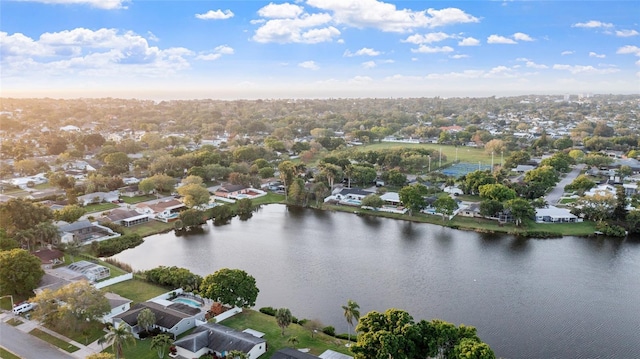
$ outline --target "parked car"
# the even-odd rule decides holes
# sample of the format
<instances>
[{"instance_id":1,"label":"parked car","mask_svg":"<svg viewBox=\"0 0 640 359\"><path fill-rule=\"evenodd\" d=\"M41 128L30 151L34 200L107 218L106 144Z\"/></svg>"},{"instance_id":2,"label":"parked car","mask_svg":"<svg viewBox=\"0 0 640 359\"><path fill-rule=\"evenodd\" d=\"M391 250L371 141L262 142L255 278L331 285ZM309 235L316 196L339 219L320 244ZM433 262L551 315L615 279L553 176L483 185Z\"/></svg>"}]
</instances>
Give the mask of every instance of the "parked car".
<instances>
[{"instance_id":1,"label":"parked car","mask_svg":"<svg viewBox=\"0 0 640 359\"><path fill-rule=\"evenodd\" d=\"M18 304L13 307L13 313L17 315L25 313L32 310L35 307L33 303L25 302L27 303Z\"/></svg>"}]
</instances>

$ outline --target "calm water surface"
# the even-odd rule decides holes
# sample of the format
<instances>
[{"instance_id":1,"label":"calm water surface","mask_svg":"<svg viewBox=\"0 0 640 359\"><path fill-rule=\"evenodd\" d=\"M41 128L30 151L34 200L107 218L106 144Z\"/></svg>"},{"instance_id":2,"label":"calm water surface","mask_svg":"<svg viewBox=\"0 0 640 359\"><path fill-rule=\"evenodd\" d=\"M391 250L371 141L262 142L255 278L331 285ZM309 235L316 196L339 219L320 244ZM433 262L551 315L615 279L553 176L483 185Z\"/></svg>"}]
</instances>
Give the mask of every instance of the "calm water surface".
<instances>
[{"instance_id":1,"label":"calm water surface","mask_svg":"<svg viewBox=\"0 0 640 359\"><path fill-rule=\"evenodd\" d=\"M362 315L371 310L383 311L392 307L407 310L416 320L438 318L451 322L476 326L480 337L492 347L498 356L512 358L640 358L640 241L569 237L551 240L523 240L508 236L489 235L443 228L438 226L342 213L288 208L282 205L270 205L264 207L248 221L233 220L228 226L207 226L205 233L178 237L171 233L148 237L144 244L115 256L118 260L129 263L137 270L150 269L160 265L185 267L203 276L225 267L243 269L256 278L260 292L256 306L288 307L299 318L315 318L343 333L348 330L341 308L350 298L360 303Z\"/></svg>"}]
</instances>

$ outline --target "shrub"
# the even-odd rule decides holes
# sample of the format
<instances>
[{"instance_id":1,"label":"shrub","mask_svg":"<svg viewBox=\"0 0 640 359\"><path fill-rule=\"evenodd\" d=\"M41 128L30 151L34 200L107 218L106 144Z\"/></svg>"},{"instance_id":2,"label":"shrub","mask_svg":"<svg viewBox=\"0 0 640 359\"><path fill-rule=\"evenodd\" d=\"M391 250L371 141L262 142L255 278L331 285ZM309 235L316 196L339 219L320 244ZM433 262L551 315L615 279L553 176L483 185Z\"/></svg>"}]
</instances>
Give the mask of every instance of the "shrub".
<instances>
[{"instance_id":1,"label":"shrub","mask_svg":"<svg viewBox=\"0 0 640 359\"><path fill-rule=\"evenodd\" d=\"M350 335L346 333L341 333L343 334L338 334L334 336L339 339L354 341L357 341L357 337L354 335Z\"/></svg>"},{"instance_id":2,"label":"shrub","mask_svg":"<svg viewBox=\"0 0 640 359\"><path fill-rule=\"evenodd\" d=\"M607 222L602 222L604 223L600 223L596 226L596 230L597 230L603 233L604 235L614 237L625 237L627 234L624 228L620 226L606 223Z\"/></svg>"},{"instance_id":3,"label":"shrub","mask_svg":"<svg viewBox=\"0 0 640 359\"><path fill-rule=\"evenodd\" d=\"M101 223L102 226L109 228L113 231L122 235L122 234L126 233L124 231L124 227L118 224L110 222L104 222L106 223Z\"/></svg>"},{"instance_id":4,"label":"shrub","mask_svg":"<svg viewBox=\"0 0 640 359\"><path fill-rule=\"evenodd\" d=\"M272 307L263 307L259 309L260 312L271 316L275 316L277 310Z\"/></svg>"},{"instance_id":5,"label":"shrub","mask_svg":"<svg viewBox=\"0 0 640 359\"><path fill-rule=\"evenodd\" d=\"M335 328L332 326L327 326L322 329L322 332L326 334L331 336L335 336Z\"/></svg>"},{"instance_id":6,"label":"shrub","mask_svg":"<svg viewBox=\"0 0 640 359\"><path fill-rule=\"evenodd\" d=\"M123 270L129 273L132 273L133 271L132 267L129 264L121 262L113 258L107 258L106 257L105 262L110 264Z\"/></svg>"},{"instance_id":7,"label":"shrub","mask_svg":"<svg viewBox=\"0 0 640 359\"><path fill-rule=\"evenodd\" d=\"M137 234L130 234L106 240L98 243L96 256L101 257L108 257L119 253L127 249L135 247L143 243L143 239Z\"/></svg>"}]
</instances>

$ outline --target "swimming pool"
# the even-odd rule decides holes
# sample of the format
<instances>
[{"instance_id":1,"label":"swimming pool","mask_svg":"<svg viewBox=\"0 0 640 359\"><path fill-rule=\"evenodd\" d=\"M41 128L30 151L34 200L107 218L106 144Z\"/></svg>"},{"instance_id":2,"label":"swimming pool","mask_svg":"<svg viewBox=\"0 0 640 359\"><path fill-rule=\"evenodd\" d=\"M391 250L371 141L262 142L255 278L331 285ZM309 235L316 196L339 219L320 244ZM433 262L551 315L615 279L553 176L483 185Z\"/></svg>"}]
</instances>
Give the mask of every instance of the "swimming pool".
<instances>
[{"instance_id":1,"label":"swimming pool","mask_svg":"<svg viewBox=\"0 0 640 359\"><path fill-rule=\"evenodd\" d=\"M199 302L188 298L183 297L180 297L176 298L172 301L175 302L185 304L191 306L195 308L199 308L203 305Z\"/></svg>"}]
</instances>

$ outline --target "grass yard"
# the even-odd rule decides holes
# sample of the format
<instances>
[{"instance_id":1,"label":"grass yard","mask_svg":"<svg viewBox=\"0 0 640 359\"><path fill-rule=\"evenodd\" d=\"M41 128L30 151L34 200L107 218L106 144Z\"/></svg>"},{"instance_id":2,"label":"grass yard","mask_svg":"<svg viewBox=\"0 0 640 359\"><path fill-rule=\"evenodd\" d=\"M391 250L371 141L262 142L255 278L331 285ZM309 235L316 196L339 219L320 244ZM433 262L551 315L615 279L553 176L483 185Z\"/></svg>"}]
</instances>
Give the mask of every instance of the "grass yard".
<instances>
[{"instance_id":1,"label":"grass yard","mask_svg":"<svg viewBox=\"0 0 640 359\"><path fill-rule=\"evenodd\" d=\"M142 202L153 200L158 198L154 195L142 195L144 196L124 197L119 198L124 202L128 204L136 204Z\"/></svg>"},{"instance_id":2,"label":"grass yard","mask_svg":"<svg viewBox=\"0 0 640 359\"><path fill-rule=\"evenodd\" d=\"M559 203L562 204L568 204L573 203L577 201L577 198L562 198Z\"/></svg>"},{"instance_id":3,"label":"grass yard","mask_svg":"<svg viewBox=\"0 0 640 359\"><path fill-rule=\"evenodd\" d=\"M0 358L5 359L21 359L20 357L9 351L1 347L0 348Z\"/></svg>"},{"instance_id":4,"label":"grass yard","mask_svg":"<svg viewBox=\"0 0 640 359\"><path fill-rule=\"evenodd\" d=\"M36 328L28 333L32 335L53 345L70 353L72 353L79 350L79 348L65 341L51 335L47 333Z\"/></svg>"},{"instance_id":5,"label":"grass yard","mask_svg":"<svg viewBox=\"0 0 640 359\"><path fill-rule=\"evenodd\" d=\"M149 283L134 277L134 279L109 286L102 289L103 292L113 292L131 300L135 303L138 303L146 301L171 290L169 289Z\"/></svg>"},{"instance_id":6,"label":"grass yard","mask_svg":"<svg viewBox=\"0 0 640 359\"><path fill-rule=\"evenodd\" d=\"M8 320L7 319L6 323L14 327L24 323L24 322L19 319L16 318L12 318Z\"/></svg>"},{"instance_id":7,"label":"grass yard","mask_svg":"<svg viewBox=\"0 0 640 359\"><path fill-rule=\"evenodd\" d=\"M60 334L77 342L86 345L95 341L104 335L105 333L103 329L105 324L95 321L91 321L93 322L88 323L84 329L71 330L71 327L53 329L52 327L47 329L53 330Z\"/></svg>"},{"instance_id":8,"label":"grass yard","mask_svg":"<svg viewBox=\"0 0 640 359\"><path fill-rule=\"evenodd\" d=\"M87 213L92 213L101 212L120 207L116 204L112 203L98 203L96 204L90 204L84 207Z\"/></svg>"},{"instance_id":9,"label":"grass yard","mask_svg":"<svg viewBox=\"0 0 640 359\"><path fill-rule=\"evenodd\" d=\"M278 326L274 317L252 310L245 309L243 312L219 323L240 331L249 328L265 333L264 337L267 341L269 349L265 355L266 359L270 357L278 350L292 345L286 341L290 337L295 336L299 341L295 348L309 348L311 354L318 355L328 349L351 355L349 349L345 347L346 340L337 339L320 332L316 334L311 339L311 332L297 324L292 324L285 329L285 336L281 336L281 328Z\"/></svg>"},{"instance_id":10,"label":"grass yard","mask_svg":"<svg viewBox=\"0 0 640 359\"><path fill-rule=\"evenodd\" d=\"M126 343L123 347L123 358L132 359L158 359L157 349L151 349L151 339L147 339L145 340L136 340L135 344L131 343ZM112 347L106 347L105 345L105 350L102 351L108 353L113 353ZM167 347L164 358L168 358L169 351Z\"/></svg>"},{"instance_id":11,"label":"grass yard","mask_svg":"<svg viewBox=\"0 0 640 359\"><path fill-rule=\"evenodd\" d=\"M174 227L173 223L165 223L151 219L147 222L130 227L123 227L125 234L137 233L142 237L146 237L154 234L163 233L173 229Z\"/></svg>"}]
</instances>

